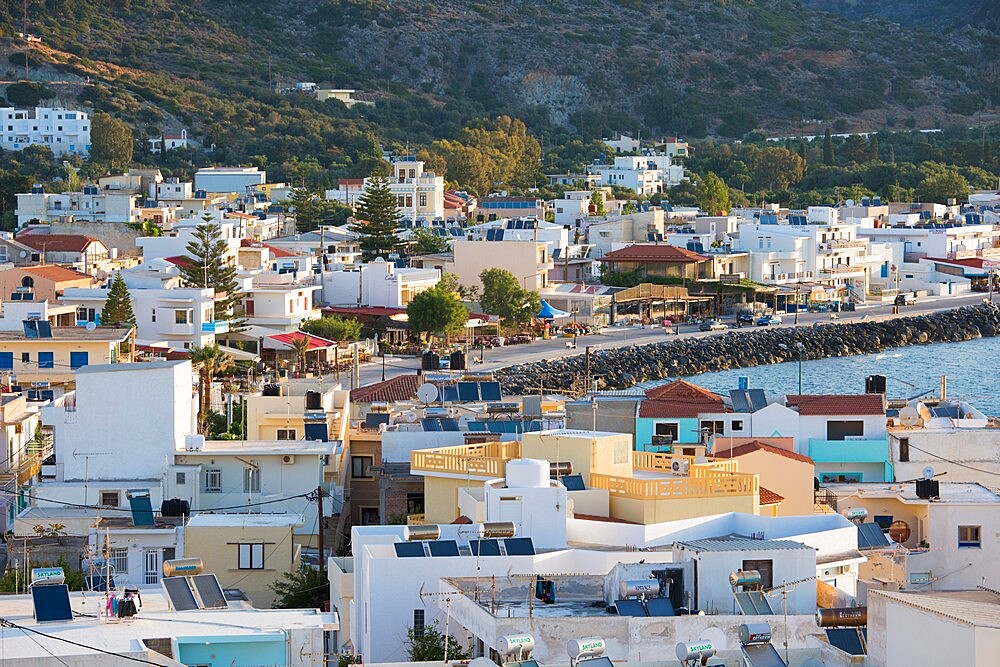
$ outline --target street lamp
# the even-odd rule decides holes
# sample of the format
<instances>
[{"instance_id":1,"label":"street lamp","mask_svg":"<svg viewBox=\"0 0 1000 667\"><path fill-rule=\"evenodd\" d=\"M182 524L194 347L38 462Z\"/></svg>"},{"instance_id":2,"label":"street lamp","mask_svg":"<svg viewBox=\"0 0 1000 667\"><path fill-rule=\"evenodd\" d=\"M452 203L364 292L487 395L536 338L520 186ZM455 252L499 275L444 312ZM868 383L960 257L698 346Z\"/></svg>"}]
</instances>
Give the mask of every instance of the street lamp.
<instances>
[{"instance_id":1,"label":"street lamp","mask_svg":"<svg viewBox=\"0 0 1000 667\"><path fill-rule=\"evenodd\" d=\"M802 342L796 342L795 347L798 353L798 394L802 396L802 370L803 352L805 347ZM779 342L778 347L783 350L787 351L789 349L787 345Z\"/></svg>"}]
</instances>

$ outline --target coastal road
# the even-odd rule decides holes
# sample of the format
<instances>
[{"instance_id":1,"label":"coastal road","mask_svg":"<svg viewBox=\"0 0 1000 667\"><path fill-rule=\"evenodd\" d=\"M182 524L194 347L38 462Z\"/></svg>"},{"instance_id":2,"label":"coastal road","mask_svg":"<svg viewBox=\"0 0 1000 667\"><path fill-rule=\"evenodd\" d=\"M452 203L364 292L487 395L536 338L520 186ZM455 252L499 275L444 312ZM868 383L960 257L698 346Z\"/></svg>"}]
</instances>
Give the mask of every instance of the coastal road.
<instances>
[{"instance_id":1,"label":"coastal road","mask_svg":"<svg viewBox=\"0 0 1000 667\"><path fill-rule=\"evenodd\" d=\"M666 341L676 336L665 334L663 327L615 326L603 329L602 333L576 337L577 349L567 348L571 338L560 338L485 350L485 363L470 363L470 370L492 370L516 364L541 361L584 353L586 345L593 350L617 348ZM854 312L837 313L834 321L829 313L799 313L798 326L811 326L815 323L845 322L919 315L962 307L981 304L987 295L983 293L973 293L968 295L940 297L923 297L913 306L900 306L898 315L893 315L893 305L861 306ZM385 361L385 377L390 378L402 374L411 374L419 368L421 359L414 357L398 357L390 355ZM372 362L362 365L360 372L361 386L381 381L383 372L382 359L377 357ZM696 325L681 325L678 336L686 338L717 335L721 332L700 332ZM794 315L782 313L782 328L794 327ZM758 327L731 328L735 332L754 330ZM479 360L480 351L472 350L471 360ZM731 327L735 326L734 318L722 318ZM345 386L349 386L350 378L344 375ZM1000 303L1000 295L995 302Z\"/></svg>"}]
</instances>

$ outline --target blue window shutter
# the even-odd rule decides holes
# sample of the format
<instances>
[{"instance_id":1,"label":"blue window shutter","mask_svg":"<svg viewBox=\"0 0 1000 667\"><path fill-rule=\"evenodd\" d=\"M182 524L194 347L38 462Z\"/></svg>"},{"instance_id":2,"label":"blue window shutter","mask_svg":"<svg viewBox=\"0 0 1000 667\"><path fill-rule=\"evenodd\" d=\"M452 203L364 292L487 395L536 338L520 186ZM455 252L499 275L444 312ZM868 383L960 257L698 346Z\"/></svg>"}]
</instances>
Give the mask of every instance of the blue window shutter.
<instances>
[{"instance_id":1,"label":"blue window shutter","mask_svg":"<svg viewBox=\"0 0 1000 667\"><path fill-rule=\"evenodd\" d=\"M89 363L89 353L85 351L70 352L70 363L72 369L76 369L86 365Z\"/></svg>"},{"instance_id":2,"label":"blue window shutter","mask_svg":"<svg viewBox=\"0 0 1000 667\"><path fill-rule=\"evenodd\" d=\"M13 352L0 352L0 370L13 370Z\"/></svg>"},{"instance_id":3,"label":"blue window shutter","mask_svg":"<svg viewBox=\"0 0 1000 667\"><path fill-rule=\"evenodd\" d=\"M38 352L38 369L54 369L54 352Z\"/></svg>"}]
</instances>

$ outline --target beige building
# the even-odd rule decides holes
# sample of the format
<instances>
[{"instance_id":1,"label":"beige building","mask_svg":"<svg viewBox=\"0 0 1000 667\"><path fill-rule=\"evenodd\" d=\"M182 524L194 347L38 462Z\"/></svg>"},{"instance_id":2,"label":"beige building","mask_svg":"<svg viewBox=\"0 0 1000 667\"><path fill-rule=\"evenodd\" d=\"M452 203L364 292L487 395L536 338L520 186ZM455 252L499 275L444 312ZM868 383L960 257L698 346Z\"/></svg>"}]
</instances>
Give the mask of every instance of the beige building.
<instances>
[{"instance_id":1,"label":"beige building","mask_svg":"<svg viewBox=\"0 0 1000 667\"><path fill-rule=\"evenodd\" d=\"M195 514L184 528L184 552L187 557L201 558L206 572L215 574L223 588L237 588L246 593L255 608L270 608L276 596L269 586L282 578L283 573L297 570L300 565L300 547L293 539L294 529L303 525L304 519L300 514Z\"/></svg>"},{"instance_id":2,"label":"beige building","mask_svg":"<svg viewBox=\"0 0 1000 667\"><path fill-rule=\"evenodd\" d=\"M456 274L462 286L483 288L479 275L485 268L501 268L510 271L525 289L536 291L548 286L548 274L555 266L546 242L537 241L474 241L457 238L453 243L453 253L413 257L413 265L420 268L432 268Z\"/></svg>"},{"instance_id":3,"label":"beige building","mask_svg":"<svg viewBox=\"0 0 1000 667\"><path fill-rule=\"evenodd\" d=\"M16 292L33 295L25 301L57 301L62 295L64 290L71 287L88 288L94 287L98 281L93 277L70 268L52 264L48 265L12 268L0 271L0 294L3 300L9 300L12 294Z\"/></svg>"},{"instance_id":4,"label":"beige building","mask_svg":"<svg viewBox=\"0 0 1000 667\"><path fill-rule=\"evenodd\" d=\"M716 440L716 448L712 453L718 458L731 458L739 461L740 471L758 475L761 486L779 495L782 499L776 508L776 516L794 516L811 514L814 510L814 475L815 467L812 459L801 454L756 440L737 445L729 449L719 449L728 445L726 439Z\"/></svg>"}]
</instances>

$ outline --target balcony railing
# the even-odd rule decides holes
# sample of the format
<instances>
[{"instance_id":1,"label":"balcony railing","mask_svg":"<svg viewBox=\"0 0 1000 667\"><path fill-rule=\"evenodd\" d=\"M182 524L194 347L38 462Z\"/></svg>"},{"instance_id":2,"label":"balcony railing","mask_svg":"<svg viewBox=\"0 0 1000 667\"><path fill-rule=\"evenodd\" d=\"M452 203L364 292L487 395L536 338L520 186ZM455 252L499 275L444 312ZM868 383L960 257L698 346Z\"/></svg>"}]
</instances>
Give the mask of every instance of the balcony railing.
<instances>
[{"instance_id":1,"label":"balcony railing","mask_svg":"<svg viewBox=\"0 0 1000 667\"><path fill-rule=\"evenodd\" d=\"M424 472L469 475L479 477L504 477L506 461L520 457L520 442L490 443L442 448L431 450L419 450L411 452L411 472Z\"/></svg>"},{"instance_id":2,"label":"balcony railing","mask_svg":"<svg viewBox=\"0 0 1000 667\"><path fill-rule=\"evenodd\" d=\"M739 464L738 460L728 459L712 459L704 463L695 463L697 457L679 455L675 455L644 451L633 451L633 469L638 470L671 473L673 460L687 460L691 476L702 476L707 471L712 471L732 473L738 473Z\"/></svg>"},{"instance_id":3,"label":"balcony railing","mask_svg":"<svg viewBox=\"0 0 1000 667\"><path fill-rule=\"evenodd\" d=\"M846 240L831 240L820 244L819 247L820 251L825 252L830 252L847 249L856 248L868 248L868 242L863 240L856 240L852 241Z\"/></svg>"},{"instance_id":4,"label":"balcony railing","mask_svg":"<svg viewBox=\"0 0 1000 667\"><path fill-rule=\"evenodd\" d=\"M864 268L860 266L844 265L838 265L836 266L820 268L819 273L824 274L830 274L834 275L841 274L862 273L864 272Z\"/></svg>"},{"instance_id":5,"label":"balcony railing","mask_svg":"<svg viewBox=\"0 0 1000 667\"><path fill-rule=\"evenodd\" d=\"M814 276L812 271L802 271L800 272L778 273L773 274L763 273L761 280L763 282L775 282L796 281L810 279Z\"/></svg>"},{"instance_id":6,"label":"balcony railing","mask_svg":"<svg viewBox=\"0 0 1000 667\"><path fill-rule=\"evenodd\" d=\"M759 483L757 475L721 472L703 468L695 475L697 468L692 467L690 476L667 476L656 479L646 479L623 477L592 473L590 477L590 488L607 489L610 495L639 500L659 500L676 498L723 497L748 496L759 493Z\"/></svg>"}]
</instances>

